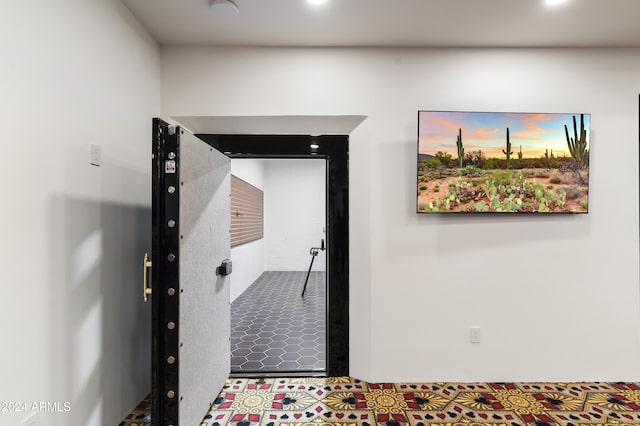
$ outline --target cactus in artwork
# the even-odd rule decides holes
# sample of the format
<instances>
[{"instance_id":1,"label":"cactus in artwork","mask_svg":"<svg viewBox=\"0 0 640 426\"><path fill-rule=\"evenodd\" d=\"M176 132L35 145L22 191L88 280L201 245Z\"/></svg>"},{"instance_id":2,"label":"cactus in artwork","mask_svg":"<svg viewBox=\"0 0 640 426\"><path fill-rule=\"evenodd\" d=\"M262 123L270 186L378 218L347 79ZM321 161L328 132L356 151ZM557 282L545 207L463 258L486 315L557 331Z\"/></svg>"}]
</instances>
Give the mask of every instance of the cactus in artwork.
<instances>
[{"instance_id":1,"label":"cactus in artwork","mask_svg":"<svg viewBox=\"0 0 640 426\"><path fill-rule=\"evenodd\" d=\"M547 149L545 149L545 158L547 158L548 160L549 156L549 150Z\"/></svg>"},{"instance_id":2,"label":"cactus in artwork","mask_svg":"<svg viewBox=\"0 0 640 426\"><path fill-rule=\"evenodd\" d=\"M522 151L522 145L519 146L518 159L521 160L522 160L523 156Z\"/></svg>"},{"instance_id":3,"label":"cactus in artwork","mask_svg":"<svg viewBox=\"0 0 640 426\"><path fill-rule=\"evenodd\" d=\"M461 128L459 128L459 134L458 134L456 143L459 162L459 167L461 168L463 167L464 151L463 143L462 141Z\"/></svg>"},{"instance_id":4,"label":"cactus in artwork","mask_svg":"<svg viewBox=\"0 0 640 426\"><path fill-rule=\"evenodd\" d=\"M553 149L551 149L550 152L550 158L554 159L552 158L554 158Z\"/></svg>"},{"instance_id":5,"label":"cactus in artwork","mask_svg":"<svg viewBox=\"0 0 640 426\"><path fill-rule=\"evenodd\" d=\"M567 142L571 155L576 161L581 162L585 161L587 156L587 145L586 130L584 126L584 114L580 114L580 132L578 136L576 117L574 114L573 118L573 124L574 136L572 139L569 135L569 133L566 123L565 126L565 133Z\"/></svg>"},{"instance_id":6,"label":"cactus in artwork","mask_svg":"<svg viewBox=\"0 0 640 426\"><path fill-rule=\"evenodd\" d=\"M506 150L503 150L503 152L506 156L507 162L507 169L510 169L510 166L511 156L513 153L512 149L511 151L512 145L510 139L509 132L509 128L507 128L506 135Z\"/></svg>"}]
</instances>

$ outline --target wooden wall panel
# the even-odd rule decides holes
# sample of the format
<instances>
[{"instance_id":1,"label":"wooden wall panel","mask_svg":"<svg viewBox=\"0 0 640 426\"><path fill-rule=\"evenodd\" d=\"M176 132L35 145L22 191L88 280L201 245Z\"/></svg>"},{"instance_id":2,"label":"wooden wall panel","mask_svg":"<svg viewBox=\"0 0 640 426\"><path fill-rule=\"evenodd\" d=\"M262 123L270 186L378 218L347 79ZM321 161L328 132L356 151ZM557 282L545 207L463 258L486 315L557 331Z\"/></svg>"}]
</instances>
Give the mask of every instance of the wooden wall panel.
<instances>
[{"instance_id":1,"label":"wooden wall panel","mask_svg":"<svg viewBox=\"0 0 640 426\"><path fill-rule=\"evenodd\" d=\"M236 246L263 238L264 226L264 213L263 209L264 201L264 195L263 191L244 181L233 175L231 177L231 248Z\"/></svg>"}]
</instances>

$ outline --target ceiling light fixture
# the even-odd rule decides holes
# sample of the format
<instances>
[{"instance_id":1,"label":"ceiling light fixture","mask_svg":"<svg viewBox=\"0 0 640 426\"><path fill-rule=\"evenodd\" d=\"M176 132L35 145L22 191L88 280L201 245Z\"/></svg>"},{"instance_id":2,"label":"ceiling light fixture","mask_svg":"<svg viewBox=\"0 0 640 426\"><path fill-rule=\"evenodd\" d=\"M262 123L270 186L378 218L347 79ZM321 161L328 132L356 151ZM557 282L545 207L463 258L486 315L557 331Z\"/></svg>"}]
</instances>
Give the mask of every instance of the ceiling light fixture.
<instances>
[{"instance_id":1,"label":"ceiling light fixture","mask_svg":"<svg viewBox=\"0 0 640 426\"><path fill-rule=\"evenodd\" d=\"M307 0L307 2L313 5L321 5L327 2L327 0Z\"/></svg>"},{"instance_id":2,"label":"ceiling light fixture","mask_svg":"<svg viewBox=\"0 0 640 426\"><path fill-rule=\"evenodd\" d=\"M310 148L313 149L318 149L319 147L319 145L314 143L315 144L310 144Z\"/></svg>"},{"instance_id":3,"label":"ceiling light fixture","mask_svg":"<svg viewBox=\"0 0 640 426\"><path fill-rule=\"evenodd\" d=\"M230 18L238 16L240 12L238 7L236 3L231 0L210 0L210 6L213 12L217 15L224 18Z\"/></svg>"},{"instance_id":4,"label":"ceiling light fixture","mask_svg":"<svg viewBox=\"0 0 640 426\"><path fill-rule=\"evenodd\" d=\"M569 0L545 0L545 5L551 7L553 7L561 5L569 2Z\"/></svg>"}]
</instances>

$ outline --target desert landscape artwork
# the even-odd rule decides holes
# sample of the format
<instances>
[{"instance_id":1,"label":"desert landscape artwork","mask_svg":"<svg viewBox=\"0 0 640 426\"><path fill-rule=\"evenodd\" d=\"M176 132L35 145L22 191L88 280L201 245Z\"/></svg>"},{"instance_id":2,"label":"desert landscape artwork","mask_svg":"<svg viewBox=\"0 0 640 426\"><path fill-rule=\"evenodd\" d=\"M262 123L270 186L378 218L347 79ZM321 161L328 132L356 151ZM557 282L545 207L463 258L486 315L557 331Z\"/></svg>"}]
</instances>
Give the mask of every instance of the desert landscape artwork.
<instances>
[{"instance_id":1,"label":"desert landscape artwork","mask_svg":"<svg viewBox=\"0 0 640 426\"><path fill-rule=\"evenodd\" d=\"M588 213L589 166L591 115L583 113L528 113L419 111L418 136L417 193L417 213L443 212L471 213Z\"/></svg>"}]
</instances>

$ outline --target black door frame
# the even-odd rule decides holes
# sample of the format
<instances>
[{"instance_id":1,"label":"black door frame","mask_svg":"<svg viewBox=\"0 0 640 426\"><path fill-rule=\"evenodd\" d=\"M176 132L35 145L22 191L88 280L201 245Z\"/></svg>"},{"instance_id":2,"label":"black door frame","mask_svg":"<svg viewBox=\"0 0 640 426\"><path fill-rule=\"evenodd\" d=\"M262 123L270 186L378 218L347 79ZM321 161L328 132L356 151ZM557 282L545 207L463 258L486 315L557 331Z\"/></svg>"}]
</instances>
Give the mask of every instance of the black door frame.
<instances>
[{"instance_id":1,"label":"black door frame","mask_svg":"<svg viewBox=\"0 0 640 426\"><path fill-rule=\"evenodd\" d=\"M200 138L215 148L232 158L322 158L326 159L326 207L328 260L327 265L327 360L326 371L328 377L349 376L349 222L348 135L323 135L319 136L301 135L231 135L195 134Z\"/></svg>"},{"instance_id":2,"label":"black door frame","mask_svg":"<svg viewBox=\"0 0 640 426\"><path fill-rule=\"evenodd\" d=\"M158 118L153 118L152 133L152 261L154 269L151 275L154 294L151 298L152 308L152 403L151 417L154 425L178 424L178 402L176 396L178 388L178 364L176 359L179 342L177 333L170 331L165 325L170 321L177 324L179 306L177 298L157 295L168 291L167 287L172 286L170 296L174 296L179 290L179 279L178 262L166 262L169 255L177 255L179 251L179 237L177 227L170 228L163 225L170 219L177 219L179 211L179 139L176 128ZM169 157L170 152L176 173L165 173L164 163ZM169 194L165 188L173 187L175 191ZM172 356L174 361L169 364L166 360ZM166 395L166 389L172 390L171 396Z\"/></svg>"}]
</instances>

